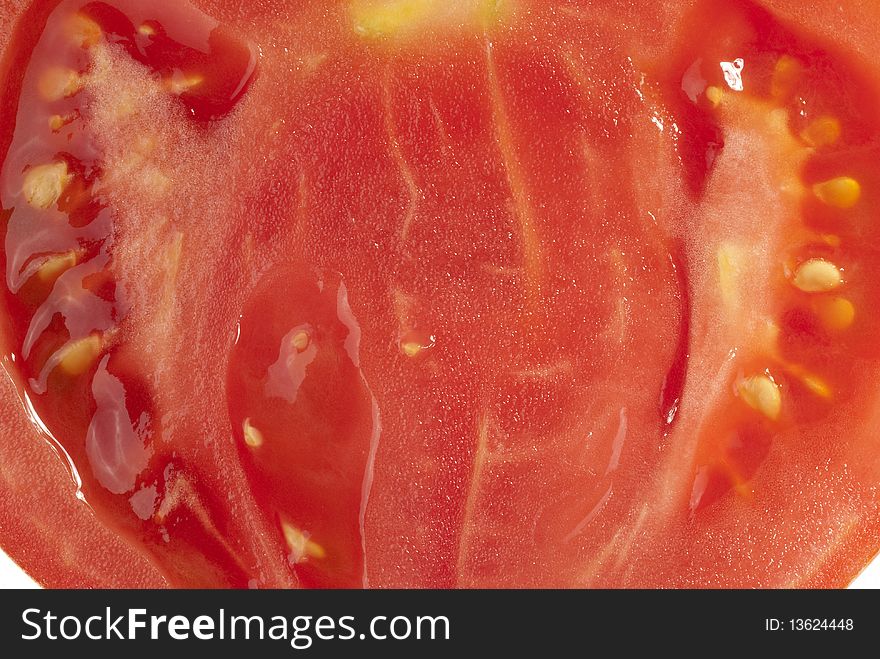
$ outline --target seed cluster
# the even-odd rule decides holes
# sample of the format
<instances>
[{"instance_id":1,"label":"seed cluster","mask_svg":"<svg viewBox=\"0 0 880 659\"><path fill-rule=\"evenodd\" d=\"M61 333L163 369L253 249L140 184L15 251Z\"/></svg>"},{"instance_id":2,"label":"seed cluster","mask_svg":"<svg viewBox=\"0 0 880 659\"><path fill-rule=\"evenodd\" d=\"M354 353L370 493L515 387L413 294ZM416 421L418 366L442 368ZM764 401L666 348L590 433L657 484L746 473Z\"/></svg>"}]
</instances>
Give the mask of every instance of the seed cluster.
<instances>
[{"instance_id":1,"label":"seed cluster","mask_svg":"<svg viewBox=\"0 0 880 659\"><path fill-rule=\"evenodd\" d=\"M856 312L853 302L839 293L848 283L843 267L822 256L812 256L798 263L790 269L788 280L792 287L813 299L812 309L819 321L829 332L846 331L855 322ZM780 420L784 407L783 388L768 368L763 372L740 376L734 388L741 401L773 422ZM837 212L846 212L857 207L862 197L862 184L855 178L844 173L818 182L803 191L822 206ZM796 58L786 55L777 60L770 85L771 102L779 104L792 97L804 74L804 67ZM817 150L833 146L838 143L844 131L839 118L822 114L812 121L796 135L806 149ZM772 347L774 359L782 370L799 381L807 390L822 398L830 398L833 394L831 387L822 378L799 365L789 363L777 355ZM704 91L709 107L717 108L727 101L728 94L717 86L710 86ZM820 242L834 249L841 247L841 239L835 235L822 235ZM724 273L733 266L721 267L721 291L725 292ZM719 252L720 265L725 265L726 252ZM780 108L771 112L785 112Z\"/></svg>"}]
</instances>

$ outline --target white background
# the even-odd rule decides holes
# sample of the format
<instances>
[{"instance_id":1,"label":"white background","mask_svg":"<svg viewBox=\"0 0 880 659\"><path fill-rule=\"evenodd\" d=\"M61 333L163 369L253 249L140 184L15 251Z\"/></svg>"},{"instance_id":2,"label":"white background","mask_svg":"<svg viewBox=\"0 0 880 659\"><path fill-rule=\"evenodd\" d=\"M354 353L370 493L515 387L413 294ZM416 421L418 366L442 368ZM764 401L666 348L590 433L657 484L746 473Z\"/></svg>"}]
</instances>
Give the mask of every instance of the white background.
<instances>
[{"instance_id":1,"label":"white background","mask_svg":"<svg viewBox=\"0 0 880 659\"><path fill-rule=\"evenodd\" d=\"M19 588L37 588L38 586L13 562L0 550L0 589ZM852 585L853 588L863 588L880 589L880 556L871 563L871 564Z\"/></svg>"}]
</instances>

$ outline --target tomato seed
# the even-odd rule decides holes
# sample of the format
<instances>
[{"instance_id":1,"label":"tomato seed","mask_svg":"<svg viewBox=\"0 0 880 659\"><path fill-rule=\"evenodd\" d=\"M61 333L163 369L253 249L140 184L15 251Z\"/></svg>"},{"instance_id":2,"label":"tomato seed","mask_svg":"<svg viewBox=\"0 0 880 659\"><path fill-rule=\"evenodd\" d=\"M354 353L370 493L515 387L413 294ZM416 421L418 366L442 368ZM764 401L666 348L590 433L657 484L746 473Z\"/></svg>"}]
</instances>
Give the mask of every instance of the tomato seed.
<instances>
[{"instance_id":1,"label":"tomato seed","mask_svg":"<svg viewBox=\"0 0 880 659\"><path fill-rule=\"evenodd\" d=\"M813 187L813 193L819 200L828 205L836 208L845 209L851 208L857 204L861 195L861 187L858 181L848 176L842 176L830 180L815 184Z\"/></svg>"},{"instance_id":2,"label":"tomato seed","mask_svg":"<svg viewBox=\"0 0 880 659\"><path fill-rule=\"evenodd\" d=\"M771 420L778 420L781 410L782 399L779 387L768 375L757 375L745 379L740 382L737 388L739 394L745 403Z\"/></svg>"},{"instance_id":3,"label":"tomato seed","mask_svg":"<svg viewBox=\"0 0 880 659\"><path fill-rule=\"evenodd\" d=\"M841 271L835 264L820 258L814 258L805 262L798 267L793 280L794 286L803 291L811 293L826 292L838 288L843 282Z\"/></svg>"}]
</instances>

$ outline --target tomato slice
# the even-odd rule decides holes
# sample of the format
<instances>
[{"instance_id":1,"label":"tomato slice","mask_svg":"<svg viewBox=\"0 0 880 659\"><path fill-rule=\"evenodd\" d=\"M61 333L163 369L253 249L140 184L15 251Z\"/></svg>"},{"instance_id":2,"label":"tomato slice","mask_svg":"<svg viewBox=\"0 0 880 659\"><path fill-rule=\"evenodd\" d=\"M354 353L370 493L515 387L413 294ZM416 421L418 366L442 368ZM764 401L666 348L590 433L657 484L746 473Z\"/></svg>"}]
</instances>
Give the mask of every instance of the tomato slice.
<instances>
[{"instance_id":1,"label":"tomato slice","mask_svg":"<svg viewBox=\"0 0 880 659\"><path fill-rule=\"evenodd\" d=\"M0 195L5 233L2 345L14 391L6 391L0 541L45 584L271 587L840 586L850 581L880 547L879 459L874 448L878 361L873 208L878 172L876 32L880 11L852 6L865 22L832 33L836 2L805 18L797 3L704 0L682 3L632 3L386 0L262 4L243 10L223 0L195 3L65 0L5 12L1 25L18 25L5 47ZM39 446L40 436L64 458L75 488ZM24 492L26 474L46 474L45 490Z\"/></svg>"}]
</instances>

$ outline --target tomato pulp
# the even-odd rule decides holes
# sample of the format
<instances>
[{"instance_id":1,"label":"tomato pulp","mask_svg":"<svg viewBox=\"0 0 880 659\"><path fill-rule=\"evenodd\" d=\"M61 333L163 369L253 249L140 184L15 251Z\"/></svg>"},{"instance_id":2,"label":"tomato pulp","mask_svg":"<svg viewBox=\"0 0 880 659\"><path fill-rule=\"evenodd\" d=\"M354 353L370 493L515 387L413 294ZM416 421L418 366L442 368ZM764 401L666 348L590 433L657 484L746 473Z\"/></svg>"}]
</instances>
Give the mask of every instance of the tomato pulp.
<instances>
[{"instance_id":1,"label":"tomato pulp","mask_svg":"<svg viewBox=\"0 0 880 659\"><path fill-rule=\"evenodd\" d=\"M841 32L784 2L661 2L365 0L241 3L63 0L5 8L0 195L4 232L2 342L6 372L0 538L15 557L46 585L146 585L259 587L838 586L852 579L880 547L878 396L876 204L878 131L875 9ZM62 460L39 451L41 437Z\"/></svg>"}]
</instances>

